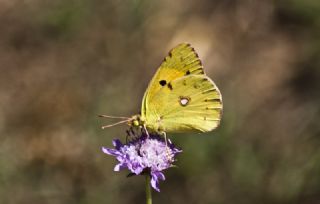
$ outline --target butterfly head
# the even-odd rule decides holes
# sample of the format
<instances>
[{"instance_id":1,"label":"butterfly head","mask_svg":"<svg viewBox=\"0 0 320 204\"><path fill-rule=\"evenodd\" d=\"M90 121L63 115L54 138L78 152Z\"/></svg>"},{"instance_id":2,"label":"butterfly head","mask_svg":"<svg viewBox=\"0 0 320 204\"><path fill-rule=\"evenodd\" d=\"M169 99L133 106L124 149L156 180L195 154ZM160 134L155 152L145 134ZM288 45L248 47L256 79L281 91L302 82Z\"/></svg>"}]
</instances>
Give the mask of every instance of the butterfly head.
<instances>
[{"instance_id":1,"label":"butterfly head","mask_svg":"<svg viewBox=\"0 0 320 204\"><path fill-rule=\"evenodd\" d=\"M141 116L142 115L136 115L132 116L131 120L128 122L129 126L134 127L140 127L145 125L145 121L144 120Z\"/></svg>"}]
</instances>

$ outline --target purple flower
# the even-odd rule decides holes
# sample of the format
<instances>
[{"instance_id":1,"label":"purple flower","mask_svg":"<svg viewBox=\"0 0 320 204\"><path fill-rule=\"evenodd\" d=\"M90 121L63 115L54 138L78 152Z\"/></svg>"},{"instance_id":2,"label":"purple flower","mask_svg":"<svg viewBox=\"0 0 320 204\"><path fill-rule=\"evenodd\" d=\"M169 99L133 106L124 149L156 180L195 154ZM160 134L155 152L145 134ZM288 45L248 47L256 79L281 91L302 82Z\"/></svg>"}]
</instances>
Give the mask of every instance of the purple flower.
<instances>
[{"instance_id":1,"label":"purple flower","mask_svg":"<svg viewBox=\"0 0 320 204\"><path fill-rule=\"evenodd\" d=\"M107 147L102 147L102 151L105 153L116 157L116 159L120 162L114 167L114 171L119 171L126 168L136 175L139 175L145 172L150 173L151 177L151 185L155 190L160 191L159 186L159 180L165 180L165 177L162 171L169 168L175 160L175 155L181 151L172 144L170 140L168 140L167 146L164 139L157 135L150 135L148 138L146 135L142 135L142 136L132 141L127 144L122 144L120 140L117 139L113 140L113 145L116 149L105 148Z\"/></svg>"}]
</instances>

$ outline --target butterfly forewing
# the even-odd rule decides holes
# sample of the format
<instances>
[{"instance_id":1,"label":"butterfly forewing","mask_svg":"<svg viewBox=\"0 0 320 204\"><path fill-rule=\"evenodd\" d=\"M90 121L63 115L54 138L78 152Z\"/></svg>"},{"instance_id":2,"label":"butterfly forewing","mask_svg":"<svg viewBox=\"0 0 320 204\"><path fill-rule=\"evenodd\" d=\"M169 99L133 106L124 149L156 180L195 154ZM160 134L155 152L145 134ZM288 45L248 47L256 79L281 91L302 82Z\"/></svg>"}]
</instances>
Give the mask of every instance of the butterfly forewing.
<instances>
[{"instance_id":1,"label":"butterfly forewing","mask_svg":"<svg viewBox=\"0 0 320 204\"><path fill-rule=\"evenodd\" d=\"M191 44L183 43L172 49L169 53L164 59L162 63L153 78L150 82L148 87L145 93L143 100L141 113L144 114L146 111L148 103L145 104L149 97L152 97L156 93L164 86L168 85L172 81L178 78L188 75L200 74L204 74L202 64L197 54L194 50L190 45Z\"/></svg>"}]
</instances>

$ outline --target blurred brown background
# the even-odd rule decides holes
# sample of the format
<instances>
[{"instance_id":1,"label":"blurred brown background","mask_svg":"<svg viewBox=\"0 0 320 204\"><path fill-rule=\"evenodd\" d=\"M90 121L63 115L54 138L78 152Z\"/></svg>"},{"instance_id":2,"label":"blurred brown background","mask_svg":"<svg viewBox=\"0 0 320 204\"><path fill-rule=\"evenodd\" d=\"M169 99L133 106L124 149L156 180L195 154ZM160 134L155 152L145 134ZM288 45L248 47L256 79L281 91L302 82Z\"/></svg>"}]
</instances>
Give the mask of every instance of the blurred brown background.
<instances>
[{"instance_id":1,"label":"blurred brown background","mask_svg":"<svg viewBox=\"0 0 320 204\"><path fill-rule=\"evenodd\" d=\"M101 146L111 146L112 138L125 138L125 126L119 126L101 131L100 126L112 121L97 118L98 114L129 116L139 112L143 94L149 81L169 49L182 42L189 42L194 46L203 62L206 72L216 83L222 92L224 103L224 113L220 129L206 134L168 135L184 152L179 156L178 167L166 171L167 180L161 183L161 193L154 193L154 203L211 203L218 204L279 203L320 204L320 129L319 125L320 85L320 0L255 1L251 0L150 1L144 0L105 1L97 0L25 0L0 0L0 203L12 204L29 203L39 204L72 203L144 203L144 179L140 177L125 178L127 171L113 173L115 159L102 153Z\"/></svg>"}]
</instances>

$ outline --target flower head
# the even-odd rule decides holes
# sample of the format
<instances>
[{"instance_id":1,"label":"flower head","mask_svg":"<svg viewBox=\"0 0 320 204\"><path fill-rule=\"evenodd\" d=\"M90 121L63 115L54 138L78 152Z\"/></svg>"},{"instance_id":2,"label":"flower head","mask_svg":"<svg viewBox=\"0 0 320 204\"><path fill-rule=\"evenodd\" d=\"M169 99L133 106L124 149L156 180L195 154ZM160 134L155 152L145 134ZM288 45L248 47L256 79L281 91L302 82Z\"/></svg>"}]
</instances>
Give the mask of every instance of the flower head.
<instances>
[{"instance_id":1,"label":"flower head","mask_svg":"<svg viewBox=\"0 0 320 204\"><path fill-rule=\"evenodd\" d=\"M175 160L175 155L181 151L172 144L169 139L166 145L165 140L157 135L149 135L151 136L142 135L142 136L126 144L122 144L120 140L117 139L113 140L113 145L116 149L105 148L107 147L102 147L102 151L105 153L116 157L116 159L120 162L114 167L114 171L119 171L126 168L130 170L133 174L138 175L142 174L144 172L149 172L151 176L151 185L155 190L160 191L158 184L160 180L165 180L165 177L162 171L172 166L172 164Z\"/></svg>"}]
</instances>

